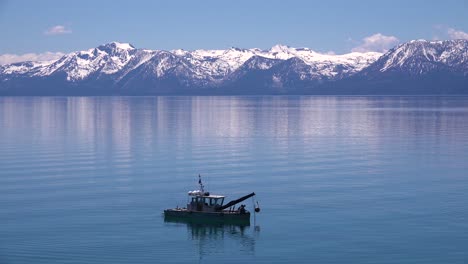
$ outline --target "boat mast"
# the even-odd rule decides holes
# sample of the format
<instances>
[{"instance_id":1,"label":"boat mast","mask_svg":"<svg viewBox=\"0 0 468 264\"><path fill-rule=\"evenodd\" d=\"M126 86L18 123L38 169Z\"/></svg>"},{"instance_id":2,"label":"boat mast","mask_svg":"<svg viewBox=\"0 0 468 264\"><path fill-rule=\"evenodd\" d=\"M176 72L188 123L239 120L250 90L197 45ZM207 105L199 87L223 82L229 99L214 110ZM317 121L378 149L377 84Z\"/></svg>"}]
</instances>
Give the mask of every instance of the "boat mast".
<instances>
[{"instance_id":1,"label":"boat mast","mask_svg":"<svg viewBox=\"0 0 468 264\"><path fill-rule=\"evenodd\" d=\"M200 186L200 190L202 193L203 195L205 193L204 189L204 185L202 183L201 176L199 173L199 181L198 182Z\"/></svg>"}]
</instances>

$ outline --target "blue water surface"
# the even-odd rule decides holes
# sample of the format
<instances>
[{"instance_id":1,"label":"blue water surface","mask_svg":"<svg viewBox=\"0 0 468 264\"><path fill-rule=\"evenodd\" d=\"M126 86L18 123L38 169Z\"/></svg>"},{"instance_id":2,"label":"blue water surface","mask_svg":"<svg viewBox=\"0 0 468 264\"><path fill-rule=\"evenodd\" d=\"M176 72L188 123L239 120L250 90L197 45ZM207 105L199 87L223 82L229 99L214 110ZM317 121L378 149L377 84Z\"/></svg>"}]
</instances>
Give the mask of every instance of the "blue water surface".
<instances>
[{"instance_id":1,"label":"blue water surface","mask_svg":"<svg viewBox=\"0 0 468 264\"><path fill-rule=\"evenodd\" d=\"M0 264L37 263L285 263L468 263L468 97L299 97L263 96L259 97L0 97ZM187 191L197 189L198 174L202 175L206 187L211 193L228 195L227 201L255 191L262 210L248 227L199 225L165 222L162 216L162 209L186 205ZM250 210L253 202L246 201Z\"/></svg>"}]
</instances>

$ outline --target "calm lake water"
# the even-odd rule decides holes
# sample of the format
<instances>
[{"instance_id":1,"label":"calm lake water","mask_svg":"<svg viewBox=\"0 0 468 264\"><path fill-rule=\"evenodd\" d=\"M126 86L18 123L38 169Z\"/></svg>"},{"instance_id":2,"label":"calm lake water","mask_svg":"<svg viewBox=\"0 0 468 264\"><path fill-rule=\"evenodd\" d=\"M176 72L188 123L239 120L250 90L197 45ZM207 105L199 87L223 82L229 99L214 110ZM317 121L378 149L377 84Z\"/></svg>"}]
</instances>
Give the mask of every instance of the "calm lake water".
<instances>
[{"instance_id":1,"label":"calm lake water","mask_svg":"<svg viewBox=\"0 0 468 264\"><path fill-rule=\"evenodd\" d=\"M0 97L0 263L189 263L468 263L468 97L305 97ZM196 189L199 172L209 192L227 195L228 201L255 191L262 210L249 227L227 226L195 226L184 223L163 222L162 209L185 205L188 191ZM248 208L252 209L252 201L246 201Z\"/></svg>"}]
</instances>

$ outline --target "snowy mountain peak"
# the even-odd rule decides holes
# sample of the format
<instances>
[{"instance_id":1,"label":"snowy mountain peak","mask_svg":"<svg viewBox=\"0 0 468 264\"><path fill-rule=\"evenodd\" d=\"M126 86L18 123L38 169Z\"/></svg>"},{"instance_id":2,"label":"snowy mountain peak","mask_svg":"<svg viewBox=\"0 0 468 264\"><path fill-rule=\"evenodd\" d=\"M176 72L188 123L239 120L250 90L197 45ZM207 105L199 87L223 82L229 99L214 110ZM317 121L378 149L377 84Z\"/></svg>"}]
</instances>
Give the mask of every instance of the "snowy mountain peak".
<instances>
[{"instance_id":1,"label":"snowy mountain peak","mask_svg":"<svg viewBox=\"0 0 468 264\"><path fill-rule=\"evenodd\" d=\"M289 52L291 48L289 46L280 44L276 44L278 45L274 45L272 48L271 47L269 51L273 53L276 52L283 52L287 53Z\"/></svg>"},{"instance_id":2,"label":"snowy mountain peak","mask_svg":"<svg viewBox=\"0 0 468 264\"><path fill-rule=\"evenodd\" d=\"M369 68L367 72L372 71L391 73L403 72L411 76L416 76L425 75L433 73L439 73L443 71L454 71L463 75L468 75L468 40L449 40L441 41L413 40L409 42L401 44L390 50L379 58L373 66Z\"/></svg>"},{"instance_id":3,"label":"snowy mountain peak","mask_svg":"<svg viewBox=\"0 0 468 264\"><path fill-rule=\"evenodd\" d=\"M171 50L170 52L178 56L183 56L189 53L190 52L183 49L174 49L176 50Z\"/></svg>"},{"instance_id":4,"label":"snowy mountain peak","mask_svg":"<svg viewBox=\"0 0 468 264\"><path fill-rule=\"evenodd\" d=\"M417 40L412 40L407 43L411 43L426 42L431 42L423 39L415 39Z\"/></svg>"},{"instance_id":5,"label":"snowy mountain peak","mask_svg":"<svg viewBox=\"0 0 468 264\"><path fill-rule=\"evenodd\" d=\"M242 48L236 47L230 47L229 50L237 51L242 52L246 51L247 50Z\"/></svg>"},{"instance_id":6,"label":"snowy mountain peak","mask_svg":"<svg viewBox=\"0 0 468 264\"><path fill-rule=\"evenodd\" d=\"M114 52L118 50L122 51L123 50L127 51L136 49L135 48L135 47L129 43L112 42L98 46L97 49L108 52Z\"/></svg>"}]
</instances>

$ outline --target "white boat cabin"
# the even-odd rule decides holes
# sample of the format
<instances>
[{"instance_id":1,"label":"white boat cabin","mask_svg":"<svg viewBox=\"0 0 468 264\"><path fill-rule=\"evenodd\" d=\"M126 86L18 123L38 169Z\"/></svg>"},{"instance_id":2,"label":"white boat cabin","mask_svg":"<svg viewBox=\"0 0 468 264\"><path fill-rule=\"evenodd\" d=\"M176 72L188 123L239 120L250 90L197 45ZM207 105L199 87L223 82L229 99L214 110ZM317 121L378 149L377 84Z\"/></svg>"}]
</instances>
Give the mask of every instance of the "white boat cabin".
<instances>
[{"instance_id":1,"label":"white boat cabin","mask_svg":"<svg viewBox=\"0 0 468 264\"><path fill-rule=\"evenodd\" d=\"M197 191L192 191L188 193L189 197L189 200L187 206L187 210L190 211L209 212L213 212L217 211L217 208L221 207L223 204L225 196L215 195L211 195L207 192Z\"/></svg>"}]
</instances>

